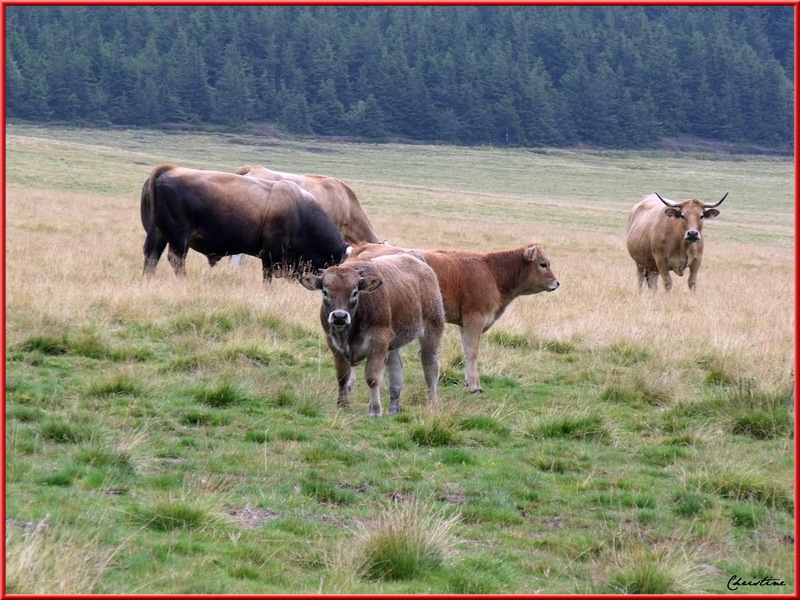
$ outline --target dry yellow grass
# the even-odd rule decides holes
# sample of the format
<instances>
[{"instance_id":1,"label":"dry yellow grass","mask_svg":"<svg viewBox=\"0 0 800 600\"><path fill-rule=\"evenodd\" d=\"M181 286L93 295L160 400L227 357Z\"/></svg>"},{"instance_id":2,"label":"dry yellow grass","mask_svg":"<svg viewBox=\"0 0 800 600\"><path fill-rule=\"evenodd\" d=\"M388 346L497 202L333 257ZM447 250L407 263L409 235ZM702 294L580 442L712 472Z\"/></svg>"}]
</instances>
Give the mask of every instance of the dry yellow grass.
<instances>
[{"instance_id":1,"label":"dry yellow grass","mask_svg":"<svg viewBox=\"0 0 800 600\"><path fill-rule=\"evenodd\" d=\"M415 215L416 193L409 198L401 187L394 190L393 210L407 215L374 214L375 228L396 244L414 247L502 249L533 241L542 243L563 286L556 292L518 299L493 328L539 340L571 340L591 349L601 349L622 340L632 341L659 358L665 369L712 356L728 372L759 379L768 389L788 386L792 377L794 342L793 255L790 247L749 244L715 239L716 221L706 225L707 248L696 295L689 294L684 278L676 278L673 294L637 292L635 270L624 246L624 214L619 216L619 235L537 222L538 204L527 204L528 219L508 219L500 206L487 221L481 214L492 210L481 197L474 201L454 194L441 194L440 203L463 203L458 220ZM31 327L53 322L79 326L103 319L144 319L158 321L166 314L188 309L200 311L226 307L242 307L316 329L318 298L289 281L278 280L267 286L261 284L257 260L250 258L242 269L234 272L226 261L211 270L202 256L190 253L188 281L177 281L164 256L152 282L141 279L141 250L144 234L138 220L138 198L21 187L10 183L7 189L6 305L9 343L18 342ZM502 350L482 344L481 368L486 372L502 365ZM458 350L451 331L444 347ZM427 202L421 202L418 211L432 211Z\"/></svg>"}]
</instances>

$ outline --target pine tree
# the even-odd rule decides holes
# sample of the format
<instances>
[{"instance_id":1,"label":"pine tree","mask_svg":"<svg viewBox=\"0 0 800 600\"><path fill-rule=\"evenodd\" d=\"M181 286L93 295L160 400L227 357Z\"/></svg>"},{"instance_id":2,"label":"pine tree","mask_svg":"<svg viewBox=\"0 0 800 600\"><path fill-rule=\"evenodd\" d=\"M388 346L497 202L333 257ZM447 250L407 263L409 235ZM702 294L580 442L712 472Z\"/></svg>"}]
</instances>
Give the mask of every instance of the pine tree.
<instances>
[{"instance_id":1,"label":"pine tree","mask_svg":"<svg viewBox=\"0 0 800 600\"><path fill-rule=\"evenodd\" d=\"M314 132L323 135L340 135L346 133L346 118L344 106L337 97L335 85L332 78L328 78L321 83L316 93L316 102L311 109L311 126Z\"/></svg>"},{"instance_id":2,"label":"pine tree","mask_svg":"<svg viewBox=\"0 0 800 600\"><path fill-rule=\"evenodd\" d=\"M214 120L218 122L233 125L240 125L246 122L253 104L254 88L252 75L245 67L244 62L236 44L231 41L225 51L225 58L216 87L216 105L214 111Z\"/></svg>"}]
</instances>

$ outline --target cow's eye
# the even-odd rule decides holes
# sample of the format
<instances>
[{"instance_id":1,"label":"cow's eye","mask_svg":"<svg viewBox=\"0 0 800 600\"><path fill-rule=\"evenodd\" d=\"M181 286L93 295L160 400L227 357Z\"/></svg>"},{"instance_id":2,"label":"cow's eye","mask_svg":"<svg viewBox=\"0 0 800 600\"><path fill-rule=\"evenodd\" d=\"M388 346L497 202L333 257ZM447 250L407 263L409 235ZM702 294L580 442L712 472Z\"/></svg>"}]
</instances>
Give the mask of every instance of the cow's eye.
<instances>
[{"instance_id":1,"label":"cow's eye","mask_svg":"<svg viewBox=\"0 0 800 600\"><path fill-rule=\"evenodd\" d=\"M682 213L679 214L680 219L686 220L685 219L685 215Z\"/></svg>"},{"instance_id":2,"label":"cow's eye","mask_svg":"<svg viewBox=\"0 0 800 600\"><path fill-rule=\"evenodd\" d=\"M541 262L540 265L541 268L545 269L549 268L549 266L547 262Z\"/></svg>"}]
</instances>

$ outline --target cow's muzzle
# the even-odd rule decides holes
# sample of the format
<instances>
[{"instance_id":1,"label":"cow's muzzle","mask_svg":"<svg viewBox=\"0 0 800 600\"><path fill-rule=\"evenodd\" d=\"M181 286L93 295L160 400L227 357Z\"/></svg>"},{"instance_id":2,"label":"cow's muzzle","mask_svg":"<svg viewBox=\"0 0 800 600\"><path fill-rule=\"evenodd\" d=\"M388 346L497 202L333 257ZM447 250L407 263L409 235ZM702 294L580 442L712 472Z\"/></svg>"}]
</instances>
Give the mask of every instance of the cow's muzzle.
<instances>
[{"instance_id":1,"label":"cow's muzzle","mask_svg":"<svg viewBox=\"0 0 800 600\"><path fill-rule=\"evenodd\" d=\"M547 288L547 291L555 291L560 286L560 282L558 280L554 280Z\"/></svg>"},{"instance_id":2,"label":"cow's muzzle","mask_svg":"<svg viewBox=\"0 0 800 600\"><path fill-rule=\"evenodd\" d=\"M700 240L700 232L697 230L691 229L687 230L684 237L685 241L692 243Z\"/></svg>"},{"instance_id":3,"label":"cow's muzzle","mask_svg":"<svg viewBox=\"0 0 800 600\"><path fill-rule=\"evenodd\" d=\"M328 318L328 322L331 326L336 327L344 327L350 324L351 320L351 316L347 311L341 310L334 310L329 314Z\"/></svg>"}]
</instances>

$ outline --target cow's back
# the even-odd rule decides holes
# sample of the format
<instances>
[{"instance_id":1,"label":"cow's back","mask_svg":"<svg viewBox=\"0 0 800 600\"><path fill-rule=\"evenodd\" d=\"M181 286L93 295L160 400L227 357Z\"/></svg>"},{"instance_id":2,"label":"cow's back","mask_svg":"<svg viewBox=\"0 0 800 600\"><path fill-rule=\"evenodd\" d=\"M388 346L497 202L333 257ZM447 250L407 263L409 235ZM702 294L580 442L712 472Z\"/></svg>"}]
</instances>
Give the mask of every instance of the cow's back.
<instances>
[{"instance_id":1,"label":"cow's back","mask_svg":"<svg viewBox=\"0 0 800 600\"><path fill-rule=\"evenodd\" d=\"M447 323L462 325L464 314L487 311L486 307L496 303L497 290L494 284L494 280L481 254L467 251L425 250L414 250L383 244L361 244L352 251L351 259L365 259L398 254L409 254L423 260L431 267L437 278Z\"/></svg>"},{"instance_id":2,"label":"cow's back","mask_svg":"<svg viewBox=\"0 0 800 600\"><path fill-rule=\"evenodd\" d=\"M261 222L264 216L264 211L274 184L268 181L248 178L225 172L200 170L176 167L160 174L157 178L156 184L161 192L181 199L188 216L198 218L224 220L235 214L238 219L244 218L249 222Z\"/></svg>"},{"instance_id":3,"label":"cow's back","mask_svg":"<svg viewBox=\"0 0 800 600\"><path fill-rule=\"evenodd\" d=\"M242 252L258 253L259 231L264 219L273 184L224 172L200 170L166 165L161 165L153 170L149 179L149 187L142 194L143 206L142 217L145 218L144 204L149 207L154 227L165 236L171 246L176 249L189 247L208 256Z\"/></svg>"},{"instance_id":4,"label":"cow's back","mask_svg":"<svg viewBox=\"0 0 800 600\"><path fill-rule=\"evenodd\" d=\"M362 295L359 301L359 318L364 320L367 327L391 326L393 334L390 349L399 348L420 336L427 327L443 328L445 322L441 296L436 275L429 266L417 258L403 253L377 257L370 260L358 260L346 263L356 269L363 269L364 276L378 276L384 284L374 292ZM382 319L382 322L375 322L376 318Z\"/></svg>"},{"instance_id":5,"label":"cow's back","mask_svg":"<svg viewBox=\"0 0 800 600\"><path fill-rule=\"evenodd\" d=\"M457 252L434 250L420 252L424 259L431 267L436 274L442 295L447 322L452 324L463 325L465 315L490 312L490 307L495 306L499 303L499 297L494 278L483 256L478 253L461 251Z\"/></svg>"},{"instance_id":6,"label":"cow's back","mask_svg":"<svg viewBox=\"0 0 800 600\"><path fill-rule=\"evenodd\" d=\"M645 196L636 204L632 207L629 213L626 244L630 255L637 264L644 268L652 269L656 268L655 255L660 246L666 246L667 233L671 225L670 220L663 211L667 209L654 193Z\"/></svg>"},{"instance_id":7,"label":"cow's back","mask_svg":"<svg viewBox=\"0 0 800 600\"><path fill-rule=\"evenodd\" d=\"M236 170L237 174L273 181L292 181L305 190L312 194L317 202L342 232L345 238L352 243L373 242L381 241L374 231L368 218L362 208L355 192L340 180L329 176L313 174L303 175L276 171L260 166L243 166Z\"/></svg>"}]
</instances>

